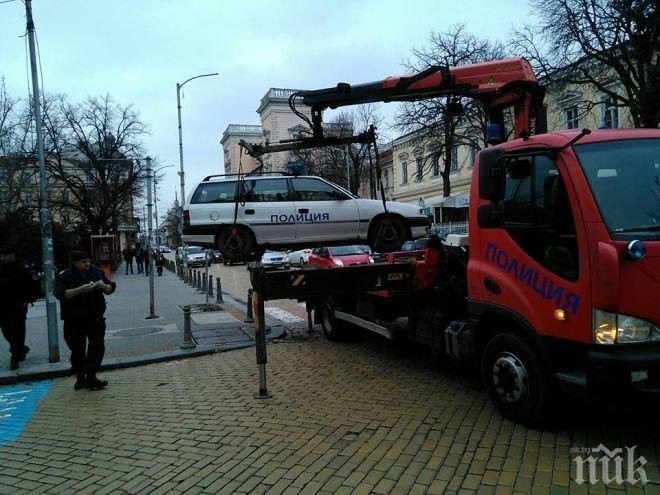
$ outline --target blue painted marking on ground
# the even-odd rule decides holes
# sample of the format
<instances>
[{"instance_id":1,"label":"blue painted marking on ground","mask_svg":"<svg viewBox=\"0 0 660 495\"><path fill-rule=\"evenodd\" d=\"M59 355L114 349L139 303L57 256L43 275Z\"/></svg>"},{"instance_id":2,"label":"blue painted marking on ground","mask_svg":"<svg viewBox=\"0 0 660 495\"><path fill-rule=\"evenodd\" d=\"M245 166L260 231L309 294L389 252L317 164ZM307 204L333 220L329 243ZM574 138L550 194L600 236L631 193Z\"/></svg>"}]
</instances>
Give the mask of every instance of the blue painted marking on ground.
<instances>
[{"instance_id":1,"label":"blue painted marking on ground","mask_svg":"<svg viewBox=\"0 0 660 495\"><path fill-rule=\"evenodd\" d=\"M0 446L10 442L16 440L31 418L39 402L48 395L52 386L52 379L43 381L24 384L20 384L0 387Z\"/></svg>"}]
</instances>

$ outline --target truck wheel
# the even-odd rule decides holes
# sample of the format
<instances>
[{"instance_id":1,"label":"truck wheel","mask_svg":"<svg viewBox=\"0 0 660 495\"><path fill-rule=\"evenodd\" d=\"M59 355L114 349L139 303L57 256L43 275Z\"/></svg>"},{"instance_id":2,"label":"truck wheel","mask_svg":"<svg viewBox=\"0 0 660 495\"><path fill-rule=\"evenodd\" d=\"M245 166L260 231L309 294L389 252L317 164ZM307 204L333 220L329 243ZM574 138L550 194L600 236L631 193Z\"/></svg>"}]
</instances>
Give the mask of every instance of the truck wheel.
<instances>
[{"instance_id":1,"label":"truck wheel","mask_svg":"<svg viewBox=\"0 0 660 495\"><path fill-rule=\"evenodd\" d=\"M399 250L407 239L408 230L404 220L394 216L382 216L374 221L369 230L369 247L375 252L391 252Z\"/></svg>"},{"instance_id":2,"label":"truck wheel","mask_svg":"<svg viewBox=\"0 0 660 495\"><path fill-rule=\"evenodd\" d=\"M549 411L551 401L552 387L548 372L535 351L521 338L511 333L505 333L494 336L487 344L482 355L481 367L482 378L491 398L501 412L503 416L516 422L531 425L542 423Z\"/></svg>"},{"instance_id":3,"label":"truck wheel","mask_svg":"<svg viewBox=\"0 0 660 495\"><path fill-rule=\"evenodd\" d=\"M344 330L342 321L335 319L334 314L334 306L331 302L325 301L321 307L321 324L322 330L327 339L332 341L342 340Z\"/></svg>"},{"instance_id":4,"label":"truck wheel","mask_svg":"<svg viewBox=\"0 0 660 495\"><path fill-rule=\"evenodd\" d=\"M221 231L217 238L217 246L223 257L230 262L235 261L253 260L255 253L256 243L253 236L249 230L240 226L236 227L233 226Z\"/></svg>"}]
</instances>

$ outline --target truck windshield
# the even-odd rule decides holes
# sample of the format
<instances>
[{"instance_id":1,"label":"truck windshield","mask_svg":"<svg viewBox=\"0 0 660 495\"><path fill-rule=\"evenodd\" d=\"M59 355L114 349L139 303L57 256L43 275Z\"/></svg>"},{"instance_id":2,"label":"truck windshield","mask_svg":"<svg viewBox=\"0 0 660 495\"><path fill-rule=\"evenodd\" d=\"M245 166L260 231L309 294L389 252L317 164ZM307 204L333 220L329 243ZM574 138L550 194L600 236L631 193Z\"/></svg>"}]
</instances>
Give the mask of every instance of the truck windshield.
<instances>
[{"instance_id":1,"label":"truck windshield","mask_svg":"<svg viewBox=\"0 0 660 495\"><path fill-rule=\"evenodd\" d=\"M641 237L651 239L660 238L660 139L634 139L582 144L574 147L606 226L614 238L626 239L630 237Z\"/></svg>"}]
</instances>

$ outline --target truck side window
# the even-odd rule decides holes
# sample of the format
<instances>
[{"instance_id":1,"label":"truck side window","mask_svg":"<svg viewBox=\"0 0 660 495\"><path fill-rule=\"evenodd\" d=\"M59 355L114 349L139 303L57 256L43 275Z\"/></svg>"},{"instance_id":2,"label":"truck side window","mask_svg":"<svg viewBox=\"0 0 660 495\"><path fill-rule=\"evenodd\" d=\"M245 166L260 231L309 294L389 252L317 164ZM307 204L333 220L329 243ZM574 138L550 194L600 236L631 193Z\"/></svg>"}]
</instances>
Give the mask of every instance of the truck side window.
<instances>
[{"instance_id":1,"label":"truck side window","mask_svg":"<svg viewBox=\"0 0 660 495\"><path fill-rule=\"evenodd\" d=\"M504 227L513 240L532 258L557 275L572 282L578 279L578 254L574 220L564 183L553 159L548 156L536 156L532 158L531 176L519 179L513 179L507 175L504 205Z\"/></svg>"}]
</instances>

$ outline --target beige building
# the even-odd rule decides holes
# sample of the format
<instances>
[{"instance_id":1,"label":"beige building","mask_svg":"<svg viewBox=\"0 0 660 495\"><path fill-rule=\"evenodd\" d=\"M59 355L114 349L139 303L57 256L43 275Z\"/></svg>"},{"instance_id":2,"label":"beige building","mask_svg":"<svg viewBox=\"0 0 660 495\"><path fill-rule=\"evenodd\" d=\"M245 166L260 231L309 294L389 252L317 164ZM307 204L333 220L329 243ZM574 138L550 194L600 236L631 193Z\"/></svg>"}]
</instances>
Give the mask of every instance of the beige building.
<instances>
[{"instance_id":1,"label":"beige building","mask_svg":"<svg viewBox=\"0 0 660 495\"><path fill-rule=\"evenodd\" d=\"M300 133L308 130L307 126L289 107L289 97L298 90L278 88L270 88L261 100L257 112L260 118L261 125L230 124L224 132L221 142L223 148L224 168L224 173L237 173L240 153L239 140L243 139L251 143L262 144L266 143L276 144L281 140L297 137ZM287 153L273 153L261 157L264 172L282 170L287 164ZM255 170L262 165L259 161L243 153L241 162L243 171L247 172ZM299 111L311 118L309 108L301 105Z\"/></svg>"},{"instance_id":2,"label":"beige building","mask_svg":"<svg viewBox=\"0 0 660 495\"><path fill-rule=\"evenodd\" d=\"M469 204L469 192L474 160L479 150L479 146L457 146L453 149L452 166L450 178L451 188L451 197L443 198L443 183L440 175L441 159L439 164L432 149L413 132L399 137L391 143L391 167L383 168L387 173L383 179L388 199L423 205L429 208L435 226L446 231L461 230L467 229L467 211ZM627 108L617 106L610 96L598 92L586 87L579 87L557 92L549 90L545 100L548 116L548 128L549 132L577 128L609 128L632 127L633 123ZM612 89L617 92L617 86L613 83ZM383 153L380 159L385 162Z\"/></svg>"}]
</instances>

